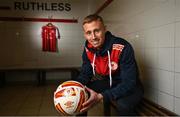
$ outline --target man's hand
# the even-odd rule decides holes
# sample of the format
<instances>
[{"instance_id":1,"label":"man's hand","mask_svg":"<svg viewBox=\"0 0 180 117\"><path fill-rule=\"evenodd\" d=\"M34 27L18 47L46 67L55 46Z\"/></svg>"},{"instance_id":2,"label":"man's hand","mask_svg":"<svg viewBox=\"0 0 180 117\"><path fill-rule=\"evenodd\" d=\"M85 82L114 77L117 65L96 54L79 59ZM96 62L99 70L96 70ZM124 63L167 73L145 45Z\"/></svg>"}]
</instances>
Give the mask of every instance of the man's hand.
<instances>
[{"instance_id":1,"label":"man's hand","mask_svg":"<svg viewBox=\"0 0 180 117\"><path fill-rule=\"evenodd\" d=\"M87 91L91 94L90 95L89 99L85 102L83 103L83 107L80 111L81 113L82 111L82 113L87 111L91 108L96 104L102 100L103 100L103 98L102 94L98 93L97 93L91 89L86 87Z\"/></svg>"}]
</instances>

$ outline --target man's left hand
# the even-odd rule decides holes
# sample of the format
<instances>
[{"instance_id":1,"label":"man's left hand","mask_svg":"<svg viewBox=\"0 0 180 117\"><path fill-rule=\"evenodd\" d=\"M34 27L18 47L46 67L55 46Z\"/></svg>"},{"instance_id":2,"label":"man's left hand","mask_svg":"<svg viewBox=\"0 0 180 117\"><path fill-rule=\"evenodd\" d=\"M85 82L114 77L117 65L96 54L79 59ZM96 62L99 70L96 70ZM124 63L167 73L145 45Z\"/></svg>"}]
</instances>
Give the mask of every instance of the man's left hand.
<instances>
[{"instance_id":1,"label":"man's left hand","mask_svg":"<svg viewBox=\"0 0 180 117\"><path fill-rule=\"evenodd\" d=\"M103 98L102 94L98 93L87 87L86 88L90 95L89 99L85 102L83 103L83 107L80 111L81 113L82 111L82 113L87 111L95 105L102 100L103 100Z\"/></svg>"}]
</instances>

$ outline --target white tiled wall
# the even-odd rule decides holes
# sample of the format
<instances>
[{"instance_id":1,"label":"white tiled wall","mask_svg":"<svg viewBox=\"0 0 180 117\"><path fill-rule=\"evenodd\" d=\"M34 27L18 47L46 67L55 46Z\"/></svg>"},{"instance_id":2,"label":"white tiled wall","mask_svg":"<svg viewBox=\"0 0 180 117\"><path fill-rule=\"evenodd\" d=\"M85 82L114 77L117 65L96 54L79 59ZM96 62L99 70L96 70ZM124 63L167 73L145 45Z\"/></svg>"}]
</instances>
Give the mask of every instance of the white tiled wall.
<instances>
[{"instance_id":1,"label":"white tiled wall","mask_svg":"<svg viewBox=\"0 0 180 117\"><path fill-rule=\"evenodd\" d=\"M175 94L174 93L174 73L172 72L167 71L163 70L158 70L158 76L154 76L157 77L158 83L158 90L168 94L171 95Z\"/></svg>"},{"instance_id":2,"label":"white tiled wall","mask_svg":"<svg viewBox=\"0 0 180 117\"><path fill-rule=\"evenodd\" d=\"M175 100L174 105L175 109L175 113L179 113L180 109L180 98L176 98L175 96L174 102Z\"/></svg>"},{"instance_id":3,"label":"white tiled wall","mask_svg":"<svg viewBox=\"0 0 180 117\"><path fill-rule=\"evenodd\" d=\"M174 48L159 48L158 51L158 68L161 69L170 71L174 71Z\"/></svg>"},{"instance_id":4,"label":"white tiled wall","mask_svg":"<svg viewBox=\"0 0 180 117\"><path fill-rule=\"evenodd\" d=\"M141 75L145 88L145 97L157 103L178 114L180 114L180 78L180 11L180 0L114 0L101 14L106 21L108 30L112 31L113 34L120 36L128 40L133 46L135 50L136 58L141 71Z\"/></svg>"},{"instance_id":5,"label":"white tiled wall","mask_svg":"<svg viewBox=\"0 0 180 117\"><path fill-rule=\"evenodd\" d=\"M179 63L180 63L180 48L178 47L179 48L175 48L175 64L176 62L175 67L175 72L176 72L180 73L180 64L176 64Z\"/></svg>"},{"instance_id":6,"label":"white tiled wall","mask_svg":"<svg viewBox=\"0 0 180 117\"><path fill-rule=\"evenodd\" d=\"M165 93L159 92L158 95L158 104L162 105L165 109L166 108L171 111L174 111L174 97L170 95Z\"/></svg>"},{"instance_id":7,"label":"white tiled wall","mask_svg":"<svg viewBox=\"0 0 180 117\"><path fill-rule=\"evenodd\" d=\"M174 88L174 93L175 97L180 98L180 84L179 86L180 82L180 73L175 73L175 78L174 83L175 81ZM180 100L180 99L179 98L179 100ZM179 104L179 106L180 106L180 105Z\"/></svg>"},{"instance_id":8,"label":"white tiled wall","mask_svg":"<svg viewBox=\"0 0 180 117\"><path fill-rule=\"evenodd\" d=\"M175 35L176 33L175 38L176 36L175 41L175 47L180 47L180 41L179 36L180 38L180 32L179 34L180 30L180 22L179 21L175 23L175 32L176 30Z\"/></svg>"}]
</instances>

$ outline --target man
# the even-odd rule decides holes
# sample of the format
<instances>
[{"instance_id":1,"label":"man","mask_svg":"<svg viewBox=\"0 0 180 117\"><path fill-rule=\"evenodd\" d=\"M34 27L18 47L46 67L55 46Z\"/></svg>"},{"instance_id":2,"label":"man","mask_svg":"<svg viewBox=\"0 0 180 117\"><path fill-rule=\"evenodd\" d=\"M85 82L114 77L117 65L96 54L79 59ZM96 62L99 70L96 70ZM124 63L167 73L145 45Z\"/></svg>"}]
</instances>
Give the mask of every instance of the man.
<instances>
[{"instance_id":1,"label":"man","mask_svg":"<svg viewBox=\"0 0 180 117\"><path fill-rule=\"evenodd\" d=\"M83 60L82 69L79 76L76 80L87 86L87 90L89 93L89 98L83 105L83 109L81 109L81 113L86 113L82 115L86 115L88 110L102 100L106 103L116 102L116 104L119 115L135 115L134 109L139 102L142 98L143 94L143 88L140 81L138 74L138 70L134 55L133 47L125 40L114 36L108 31L107 32L102 18L99 16L94 14L86 17L83 22L84 37L86 38L85 46L84 51L82 56Z\"/></svg>"}]
</instances>

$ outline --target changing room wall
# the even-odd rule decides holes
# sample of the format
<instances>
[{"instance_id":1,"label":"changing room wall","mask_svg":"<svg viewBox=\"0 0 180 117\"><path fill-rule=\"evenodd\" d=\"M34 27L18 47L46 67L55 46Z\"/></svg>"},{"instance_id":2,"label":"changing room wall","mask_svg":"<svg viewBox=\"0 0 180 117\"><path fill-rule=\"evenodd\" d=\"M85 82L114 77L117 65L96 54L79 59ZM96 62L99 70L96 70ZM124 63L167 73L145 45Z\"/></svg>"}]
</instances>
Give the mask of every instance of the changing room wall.
<instances>
[{"instance_id":1,"label":"changing room wall","mask_svg":"<svg viewBox=\"0 0 180 117\"><path fill-rule=\"evenodd\" d=\"M0 60L0 68L2 69L37 68L48 68L71 67L79 67L81 64L81 55L83 48L84 38L82 32L81 24L82 18L88 14L88 2L83 0L40 0L36 1L32 0L24 1L17 1L13 0L9 1L5 0L1 0L1 7L7 6L11 8L11 10L0 10L0 16L3 17L41 18L60 19L77 19L79 23L51 22L59 28L61 38L58 41L58 52L52 53L54 52L42 52L42 45L41 30L42 26L46 25L49 22L34 22L16 21L18 22L12 21L0 21L0 36L1 34L0 41L1 41L0 46L1 47L0 51L1 55ZM27 4L32 2L41 4L44 3L44 11L40 6L40 11L35 5L29 4L29 9L23 9L22 4L28 6ZM63 10L58 10L59 7L54 7L54 9L49 10L51 7L51 3L58 3L56 4L62 3L61 7ZM22 2L20 10L19 7L15 10L15 5L14 7L15 2ZM67 8L65 5L66 3L70 4ZM45 8L45 4L47 5L47 9ZM69 8L70 10L64 10Z\"/></svg>"},{"instance_id":2,"label":"changing room wall","mask_svg":"<svg viewBox=\"0 0 180 117\"><path fill-rule=\"evenodd\" d=\"M0 17L8 17L12 18L16 17L25 18L38 18L61 19L77 19L77 23L52 22L58 28L60 32L60 40L58 40L58 52L46 52L42 51L42 39L41 35L42 29L40 28L50 22L16 21L0 21L0 65L0 69L31 69L46 68L44 69L53 68L61 68L76 67L80 67L82 62L81 59L81 54L83 50L84 39L83 34L81 23L83 18L88 14L90 6L89 5L89 0L85 1L86 0L37 0L39 1L33 0L25 0L21 1L11 0L10 1L6 0L1 0L0 5ZM24 71L17 71L19 72L13 71L15 72L10 72L6 73L6 82L19 81L35 81L37 77L37 73L32 71L22 72ZM61 71L55 71L46 73L46 78L51 80L56 79L65 79L67 80L71 78L70 72ZM15 6L15 2L20 5ZM37 7L37 4L41 5L41 7ZM7 9L8 6L11 9ZM52 8L52 3L54 5Z\"/></svg>"}]
</instances>

